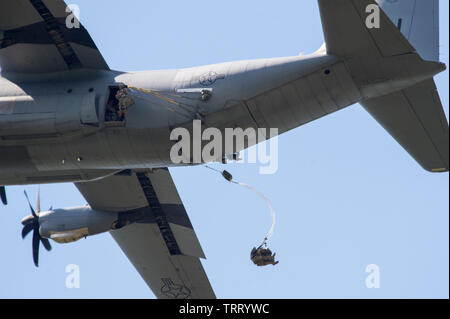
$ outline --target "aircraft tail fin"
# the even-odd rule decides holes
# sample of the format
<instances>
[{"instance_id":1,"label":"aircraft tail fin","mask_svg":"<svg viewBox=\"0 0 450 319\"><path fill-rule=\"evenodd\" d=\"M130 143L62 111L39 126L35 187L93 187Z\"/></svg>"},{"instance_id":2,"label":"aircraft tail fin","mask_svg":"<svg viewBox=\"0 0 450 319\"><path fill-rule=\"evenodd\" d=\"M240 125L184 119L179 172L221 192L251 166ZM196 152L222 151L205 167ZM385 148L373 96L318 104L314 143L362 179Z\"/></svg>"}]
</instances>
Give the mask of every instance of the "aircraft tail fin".
<instances>
[{"instance_id":1,"label":"aircraft tail fin","mask_svg":"<svg viewBox=\"0 0 450 319\"><path fill-rule=\"evenodd\" d=\"M444 65L436 61L439 59L438 0L379 0L386 12L380 9L374 0L318 0L326 44L327 53L341 58L348 62L349 66L358 66L350 71L358 87L370 90L372 84L383 83L385 87L367 93L366 98L361 104L394 138L414 158L428 171L437 172L449 171L449 129L447 120L432 76L445 69ZM392 83L405 72L405 68L387 62L394 59L410 58L420 55L407 69L408 73L396 90ZM377 11L379 19L371 20ZM431 71L421 71L429 67Z\"/></svg>"},{"instance_id":2,"label":"aircraft tail fin","mask_svg":"<svg viewBox=\"0 0 450 319\"><path fill-rule=\"evenodd\" d=\"M416 50L419 55L425 60L432 61L439 61L439 0L399 0L395 1L389 0L378 0L381 7L391 20L408 40Z\"/></svg>"},{"instance_id":3,"label":"aircraft tail fin","mask_svg":"<svg viewBox=\"0 0 450 319\"><path fill-rule=\"evenodd\" d=\"M328 54L345 58L372 57L388 57L416 52L414 48L384 12L380 10L377 4L374 0L318 0L319 5L324 35ZM372 23L370 15L371 10L378 10L379 14L379 18L378 25L368 25L368 21Z\"/></svg>"}]
</instances>

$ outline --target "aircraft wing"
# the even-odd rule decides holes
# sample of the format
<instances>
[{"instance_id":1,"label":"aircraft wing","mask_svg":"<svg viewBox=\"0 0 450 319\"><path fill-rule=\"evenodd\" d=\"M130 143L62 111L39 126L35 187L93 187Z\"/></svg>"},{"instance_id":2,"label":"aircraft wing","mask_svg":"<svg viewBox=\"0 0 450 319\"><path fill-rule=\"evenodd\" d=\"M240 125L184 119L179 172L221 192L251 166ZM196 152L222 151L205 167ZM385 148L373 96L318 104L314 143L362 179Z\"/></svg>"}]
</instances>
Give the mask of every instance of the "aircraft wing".
<instances>
[{"instance_id":1,"label":"aircraft wing","mask_svg":"<svg viewBox=\"0 0 450 319\"><path fill-rule=\"evenodd\" d=\"M67 6L63 0L0 0L0 66L3 72L34 73L44 73L83 68L109 70L108 66L87 31L76 19L70 10L66 13Z\"/></svg>"},{"instance_id":2,"label":"aircraft wing","mask_svg":"<svg viewBox=\"0 0 450 319\"><path fill-rule=\"evenodd\" d=\"M153 292L159 298L198 298L207 299L215 296L199 258L205 258L199 242L167 168L151 170L128 170L106 178L90 182L74 183L93 209L119 213L119 223L123 222L125 226L117 230L112 230L111 234Z\"/></svg>"}]
</instances>

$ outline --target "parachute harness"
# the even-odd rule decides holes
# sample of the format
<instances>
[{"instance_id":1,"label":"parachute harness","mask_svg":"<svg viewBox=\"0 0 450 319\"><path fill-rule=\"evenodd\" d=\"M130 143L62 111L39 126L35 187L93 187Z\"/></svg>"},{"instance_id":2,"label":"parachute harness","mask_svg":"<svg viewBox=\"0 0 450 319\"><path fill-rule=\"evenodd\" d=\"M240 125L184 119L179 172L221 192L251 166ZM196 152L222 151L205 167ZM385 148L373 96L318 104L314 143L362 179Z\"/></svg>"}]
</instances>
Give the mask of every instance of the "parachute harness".
<instances>
[{"instance_id":1,"label":"parachute harness","mask_svg":"<svg viewBox=\"0 0 450 319\"><path fill-rule=\"evenodd\" d=\"M225 170L221 171L207 165L203 165L207 168L217 172L221 174L226 180L230 182L247 188L255 193L259 196L268 204L270 211L272 222L271 226L263 241L258 248L254 248L252 251L252 260L259 266L267 264L260 264L256 263L253 259L253 251L261 251L270 252L268 257L272 257L268 263L274 265L279 263L274 261L273 256L274 258L275 254L273 255L267 247L267 242L271 237L273 233L275 225L275 211L271 202L267 197L255 188L247 184L237 181L233 180L232 176L229 172Z\"/></svg>"}]
</instances>

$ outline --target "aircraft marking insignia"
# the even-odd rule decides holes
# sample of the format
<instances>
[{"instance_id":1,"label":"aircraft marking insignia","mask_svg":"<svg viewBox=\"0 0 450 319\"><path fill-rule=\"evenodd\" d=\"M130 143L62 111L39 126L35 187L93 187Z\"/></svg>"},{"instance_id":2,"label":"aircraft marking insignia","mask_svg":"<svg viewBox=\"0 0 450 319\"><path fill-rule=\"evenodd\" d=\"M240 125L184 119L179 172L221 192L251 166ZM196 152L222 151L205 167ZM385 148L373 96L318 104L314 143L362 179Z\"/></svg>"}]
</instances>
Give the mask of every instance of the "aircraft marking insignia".
<instances>
[{"instance_id":1,"label":"aircraft marking insignia","mask_svg":"<svg viewBox=\"0 0 450 319\"><path fill-rule=\"evenodd\" d=\"M209 86L216 82L219 79L224 79L225 77L225 75L223 74L219 74L213 71L208 71L210 72L205 73L199 77L199 83L203 86Z\"/></svg>"},{"instance_id":2,"label":"aircraft marking insignia","mask_svg":"<svg viewBox=\"0 0 450 319\"><path fill-rule=\"evenodd\" d=\"M188 298L191 294L191 292L189 288L183 285L173 283L173 281L169 278L161 278L163 285L161 288L161 293L165 295L167 297L175 299L184 299Z\"/></svg>"}]
</instances>

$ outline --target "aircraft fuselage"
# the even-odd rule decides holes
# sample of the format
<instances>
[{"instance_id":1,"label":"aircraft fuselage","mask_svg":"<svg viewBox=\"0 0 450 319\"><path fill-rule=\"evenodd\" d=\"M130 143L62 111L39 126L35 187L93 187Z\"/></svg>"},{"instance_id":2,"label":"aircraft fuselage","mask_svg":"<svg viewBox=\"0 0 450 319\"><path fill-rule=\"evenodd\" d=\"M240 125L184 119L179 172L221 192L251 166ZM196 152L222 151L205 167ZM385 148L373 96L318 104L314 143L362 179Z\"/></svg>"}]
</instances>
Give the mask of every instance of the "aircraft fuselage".
<instances>
[{"instance_id":1,"label":"aircraft fuselage","mask_svg":"<svg viewBox=\"0 0 450 319\"><path fill-rule=\"evenodd\" d=\"M394 79L385 73L382 82L371 74L355 74L358 64L326 55L325 50L320 50L313 55L233 62L176 70L128 72L82 70L39 75L4 74L0 81L0 185L8 185L84 181L95 179L126 169L161 167L187 164L174 164L170 158L170 149L176 143L169 138L172 129L181 126L192 130L192 121L198 119L202 121L202 128L215 127L222 131L226 128L278 128L279 134L348 106L372 95L379 95L420 80L404 72L399 72L399 68L408 64L408 59L417 59L416 55L402 57L403 64L397 59L392 59ZM110 123L105 120L105 110L110 90L122 83L132 89L134 102L122 123ZM408 81L402 82L402 74Z\"/></svg>"}]
</instances>

